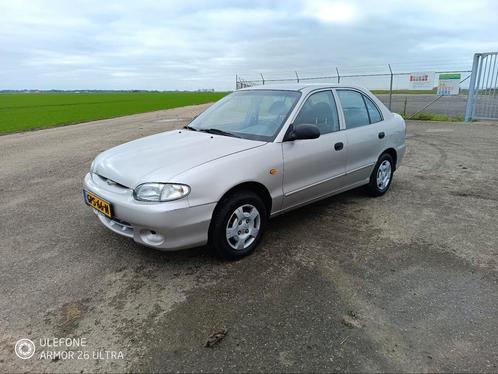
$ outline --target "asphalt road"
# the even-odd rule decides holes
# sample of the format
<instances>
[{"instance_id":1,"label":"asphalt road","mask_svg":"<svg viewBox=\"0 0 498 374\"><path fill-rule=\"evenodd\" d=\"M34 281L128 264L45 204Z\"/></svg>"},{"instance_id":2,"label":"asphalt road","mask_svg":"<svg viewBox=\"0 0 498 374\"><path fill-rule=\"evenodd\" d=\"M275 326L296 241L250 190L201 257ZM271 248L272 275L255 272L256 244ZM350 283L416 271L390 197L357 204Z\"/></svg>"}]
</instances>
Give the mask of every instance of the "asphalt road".
<instances>
[{"instance_id":1,"label":"asphalt road","mask_svg":"<svg viewBox=\"0 0 498 374\"><path fill-rule=\"evenodd\" d=\"M406 101L406 113L411 114L415 113L421 110L430 103L433 103L422 112L427 113L431 113L442 114L454 117L459 116L463 117L465 113L467 98L468 97L463 95L453 96L444 96L435 101L439 96L434 94L393 94L392 96L391 111L402 114L405 110L405 99ZM389 95L384 94L376 95L387 107L389 103Z\"/></svg>"},{"instance_id":2,"label":"asphalt road","mask_svg":"<svg viewBox=\"0 0 498 374\"><path fill-rule=\"evenodd\" d=\"M248 258L234 263L219 261L206 247L168 254L144 248L101 227L92 211L82 203L81 181L96 153L128 140L180 126L203 106L170 110L54 129L0 136L0 372L48 371L52 372L109 371L384 371L399 372L498 371L498 249L497 226L498 198L498 124L427 123L413 122L408 123L407 154L394 179L390 192L381 198L369 198L360 188L273 219L258 251ZM87 346L73 349L91 352L120 351L125 358L92 357L77 359L39 359L42 352L57 349L38 346L40 339L57 337L85 338ZM37 345L34 357L23 361L14 355L14 343L21 338L30 338ZM217 346L205 349L206 338L223 327L229 332Z\"/></svg>"}]
</instances>

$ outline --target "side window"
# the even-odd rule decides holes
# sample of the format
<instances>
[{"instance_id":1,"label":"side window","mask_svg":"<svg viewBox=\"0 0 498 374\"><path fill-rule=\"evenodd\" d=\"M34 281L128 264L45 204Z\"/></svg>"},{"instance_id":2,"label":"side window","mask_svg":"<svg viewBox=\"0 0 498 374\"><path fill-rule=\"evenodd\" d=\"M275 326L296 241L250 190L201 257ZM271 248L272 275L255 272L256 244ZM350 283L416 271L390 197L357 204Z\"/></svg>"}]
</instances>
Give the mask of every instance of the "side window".
<instances>
[{"instance_id":1,"label":"side window","mask_svg":"<svg viewBox=\"0 0 498 374\"><path fill-rule=\"evenodd\" d=\"M339 123L336 105L333 95L331 91L321 91L310 96L306 101L300 111L294 122L295 125L302 124L314 124L318 126L321 134L325 134L339 130Z\"/></svg>"},{"instance_id":2,"label":"side window","mask_svg":"<svg viewBox=\"0 0 498 374\"><path fill-rule=\"evenodd\" d=\"M370 123L376 123L382 121L382 117L379 111L375 105L368 97L364 96L365 101L369 115L370 119Z\"/></svg>"},{"instance_id":3,"label":"side window","mask_svg":"<svg viewBox=\"0 0 498 374\"><path fill-rule=\"evenodd\" d=\"M358 92L349 90L336 90L340 100L344 115L347 129L354 128L370 124L369 114L368 114L363 97L363 95Z\"/></svg>"}]
</instances>

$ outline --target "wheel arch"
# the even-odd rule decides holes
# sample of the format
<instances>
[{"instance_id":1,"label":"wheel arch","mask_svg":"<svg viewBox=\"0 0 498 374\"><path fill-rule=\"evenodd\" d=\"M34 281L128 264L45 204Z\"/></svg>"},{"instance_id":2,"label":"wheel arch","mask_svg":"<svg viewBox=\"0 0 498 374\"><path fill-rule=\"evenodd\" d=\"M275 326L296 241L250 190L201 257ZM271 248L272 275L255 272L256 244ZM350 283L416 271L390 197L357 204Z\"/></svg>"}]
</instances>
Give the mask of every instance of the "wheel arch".
<instances>
[{"instance_id":1,"label":"wheel arch","mask_svg":"<svg viewBox=\"0 0 498 374\"><path fill-rule=\"evenodd\" d=\"M272 199L270 194L268 190L262 183L251 181L247 181L238 184L232 187L225 192L219 200L212 214L208 233L209 241L210 241L212 236L213 224L214 218L218 211L220 207L222 202L231 195L237 192L242 191L251 191L255 193L260 196L264 203L267 210L268 217L270 216L272 205Z\"/></svg>"},{"instance_id":2,"label":"wheel arch","mask_svg":"<svg viewBox=\"0 0 498 374\"><path fill-rule=\"evenodd\" d=\"M393 171L397 170L396 169L397 163L397 153L395 149L393 148L388 148L384 150L379 157L379 158L384 154L388 154L392 157L394 165L393 166Z\"/></svg>"},{"instance_id":3,"label":"wheel arch","mask_svg":"<svg viewBox=\"0 0 498 374\"><path fill-rule=\"evenodd\" d=\"M219 200L217 207L220 205L218 204L232 194L241 191L251 191L259 195L263 201L267 210L268 215L270 214L272 207L272 198L267 188L261 183L253 181L247 181L238 184L234 186L227 190Z\"/></svg>"}]
</instances>

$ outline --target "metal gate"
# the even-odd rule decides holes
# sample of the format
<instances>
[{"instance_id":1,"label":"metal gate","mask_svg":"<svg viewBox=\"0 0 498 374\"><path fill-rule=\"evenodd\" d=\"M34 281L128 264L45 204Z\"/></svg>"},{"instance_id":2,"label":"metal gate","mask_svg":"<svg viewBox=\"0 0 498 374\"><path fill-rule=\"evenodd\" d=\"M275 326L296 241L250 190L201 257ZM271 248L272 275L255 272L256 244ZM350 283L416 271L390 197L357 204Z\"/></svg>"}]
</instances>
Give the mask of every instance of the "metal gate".
<instances>
[{"instance_id":1,"label":"metal gate","mask_svg":"<svg viewBox=\"0 0 498 374\"><path fill-rule=\"evenodd\" d=\"M473 119L498 119L498 65L497 61L498 57L498 52L492 52L488 53L477 53L474 55L473 64L467 102L465 117L465 121L470 121Z\"/></svg>"}]
</instances>

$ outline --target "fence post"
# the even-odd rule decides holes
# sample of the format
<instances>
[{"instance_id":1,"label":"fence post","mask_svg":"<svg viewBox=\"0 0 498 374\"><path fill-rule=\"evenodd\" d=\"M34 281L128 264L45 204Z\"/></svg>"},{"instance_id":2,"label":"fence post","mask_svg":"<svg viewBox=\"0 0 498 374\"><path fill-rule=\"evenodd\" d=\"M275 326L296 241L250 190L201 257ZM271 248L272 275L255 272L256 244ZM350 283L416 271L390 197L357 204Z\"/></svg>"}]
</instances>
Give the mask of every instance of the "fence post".
<instances>
[{"instance_id":1,"label":"fence post","mask_svg":"<svg viewBox=\"0 0 498 374\"><path fill-rule=\"evenodd\" d=\"M340 76L338 68L336 67L337 76L338 84L340 84Z\"/></svg>"},{"instance_id":2,"label":"fence post","mask_svg":"<svg viewBox=\"0 0 498 374\"><path fill-rule=\"evenodd\" d=\"M389 110L391 110L392 102L392 96L393 78L393 74L392 69L390 64L388 64L388 65L390 72L390 85L389 102Z\"/></svg>"},{"instance_id":3,"label":"fence post","mask_svg":"<svg viewBox=\"0 0 498 374\"><path fill-rule=\"evenodd\" d=\"M297 83L299 83L300 79L299 81L299 77L297 71L295 71L296 79L297 79Z\"/></svg>"},{"instance_id":4,"label":"fence post","mask_svg":"<svg viewBox=\"0 0 498 374\"><path fill-rule=\"evenodd\" d=\"M239 88L238 76L236 73L235 78L235 84L236 82L235 89L238 90Z\"/></svg>"},{"instance_id":5,"label":"fence post","mask_svg":"<svg viewBox=\"0 0 498 374\"><path fill-rule=\"evenodd\" d=\"M466 107L465 117L464 118L465 122L468 122L472 120L475 90L475 86L479 61L480 54L476 53L474 55L471 75L471 79L469 85Z\"/></svg>"},{"instance_id":6,"label":"fence post","mask_svg":"<svg viewBox=\"0 0 498 374\"><path fill-rule=\"evenodd\" d=\"M265 83L265 81L262 73L260 73L262 80L262 85L266 84Z\"/></svg>"}]
</instances>

